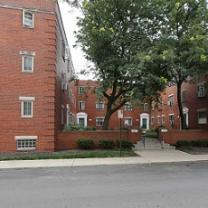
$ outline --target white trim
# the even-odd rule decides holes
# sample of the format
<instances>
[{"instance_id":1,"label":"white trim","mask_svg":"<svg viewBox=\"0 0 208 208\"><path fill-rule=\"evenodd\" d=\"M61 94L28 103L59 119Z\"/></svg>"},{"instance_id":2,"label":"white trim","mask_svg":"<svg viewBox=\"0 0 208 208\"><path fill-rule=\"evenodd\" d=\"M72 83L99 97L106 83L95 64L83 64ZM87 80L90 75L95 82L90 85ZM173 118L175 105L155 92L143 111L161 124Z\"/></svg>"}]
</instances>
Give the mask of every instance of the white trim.
<instances>
[{"instance_id":1,"label":"white trim","mask_svg":"<svg viewBox=\"0 0 208 208\"><path fill-rule=\"evenodd\" d=\"M29 28L30 29L34 28L35 23L34 18L35 20L35 16L33 11L24 9L22 15L22 23L24 28ZM31 26L27 26L25 20L25 13L27 12L32 14L32 25Z\"/></svg>"},{"instance_id":2,"label":"white trim","mask_svg":"<svg viewBox=\"0 0 208 208\"><path fill-rule=\"evenodd\" d=\"M38 137L39 136L15 136L15 140L26 139L36 139L37 141Z\"/></svg>"},{"instance_id":3,"label":"white trim","mask_svg":"<svg viewBox=\"0 0 208 208\"><path fill-rule=\"evenodd\" d=\"M19 151L27 151L36 150L37 146L37 144L38 136L15 136L16 146L16 150ZM18 141L22 141L20 140L26 140L30 141L31 140L35 140L35 145L30 147L22 146L24 147L18 147Z\"/></svg>"},{"instance_id":4,"label":"white trim","mask_svg":"<svg viewBox=\"0 0 208 208\"><path fill-rule=\"evenodd\" d=\"M36 52L32 51L20 51L19 54L22 55L35 56L36 56Z\"/></svg>"},{"instance_id":5,"label":"white trim","mask_svg":"<svg viewBox=\"0 0 208 208\"><path fill-rule=\"evenodd\" d=\"M31 97L21 96L19 98L20 101L35 101L35 97Z\"/></svg>"},{"instance_id":6,"label":"white trim","mask_svg":"<svg viewBox=\"0 0 208 208\"><path fill-rule=\"evenodd\" d=\"M124 117L124 125L129 126L133 126L133 118L131 117ZM131 120L130 125L125 123L125 122L128 118L129 119Z\"/></svg>"},{"instance_id":7,"label":"white trim","mask_svg":"<svg viewBox=\"0 0 208 208\"><path fill-rule=\"evenodd\" d=\"M19 99L21 102L21 117L24 118L32 118L33 116L33 103L35 99L35 97L19 97ZM31 102L31 115L24 115L24 102Z\"/></svg>"},{"instance_id":8,"label":"white trim","mask_svg":"<svg viewBox=\"0 0 208 208\"><path fill-rule=\"evenodd\" d=\"M87 125L87 119L88 115L87 114L83 112L79 112L79 114L78 112L76 116L77 118L77 124L79 124L79 119L82 118L84 119L84 127L87 127L88 123Z\"/></svg>"},{"instance_id":9,"label":"white trim","mask_svg":"<svg viewBox=\"0 0 208 208\"><path fill-rule=\"evenodd\" d=\"M150 115L147 113L144 113L140 114L140 126L142 129L143 125L143 119L146 119L147 123L146 122L146 126L147 124L146 129L149 129L150 127Z\"/></svg>"},{"instance_id":10,"label":"white trim","mask_svg":"<svg viewBox=\"0 0 208 208\"><path fill-rule=\"evenodd\" d=\"M167 96L169 97L174 96L174 94L170 94L170 95Z\"/></svg>"},{"instance_id":11,"label":"white trim","mask_svg":"<svg viewBox=\"0 0 208 208\"><path fill-rule=\"evenodd\" d=\"M32 55L28 55L24 54L23 56L22 54L22 72L27 73L33 73L34 71L34 56ZM25 70L25 66L24 68L25 64L25 57L31 57L32 59L32 67L31 65L32 70L28 71L30 70Z\"/></svg>"}]
</instances>

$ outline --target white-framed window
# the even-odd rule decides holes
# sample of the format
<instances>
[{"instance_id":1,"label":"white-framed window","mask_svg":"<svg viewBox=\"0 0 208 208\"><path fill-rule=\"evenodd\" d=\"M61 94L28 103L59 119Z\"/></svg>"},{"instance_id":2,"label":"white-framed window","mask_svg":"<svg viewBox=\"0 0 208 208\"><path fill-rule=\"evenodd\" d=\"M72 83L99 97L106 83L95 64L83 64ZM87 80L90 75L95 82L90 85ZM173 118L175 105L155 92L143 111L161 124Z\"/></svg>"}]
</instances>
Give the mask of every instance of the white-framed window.
<instances>
[{"instance_id":1,"label":"white-framed window","mask_svg":"<svg viewBox=\"0 0 208 208\"><path fill-rule=\"evenodd\" d=\"M131 103L129 102L127 102L124 106L124 111L132 111L133 109L133 107Z\"/></svg>"},{"instance_id":2,"label":"white-framed window","mask_svg":"<svg viewBox=\"0 0 208 208\"><path fill-rule=\"evenodd\" d=\"M148 103L144 103L144 107L143 105L144 108L144 111L148 111Z\"/></svg>"},{"instance_id":3,"label":"white-framed window","mask_svg":"<svg viewBox=\"0 0 208 208\"><path fill-rule=\"evenodd\" d=\"M96 105L96 109L98 110L102 110L106 107L105 106L104 102L97 102Z\"/></svg>"},{"instance_id":4,"label":"white-framed window","mask_svg":"<svg viewBox=\"0 0 208 208\"><path fill-rule=\"evenodd\" d=\"M170 107L173 106L174 102L174 95L169 95L168 98L168 104Z\"/></svg>"},{"instance_id":5,"label":"white-framed window","mask_svg":"<svg viewBox=\"0 0 208 208\"><path fill-rule=\"evenodd\" d=\"M207 96L206 95L206 91L205 84L201 83L203 84L200 84L196 87L198 87L198 91L197 94L199 98Z\"/></svg>"},{"instance_id":6,"label":"white-framed window","mask_svg":"<svg viewBox=\"0 0 208 208\"><path fill-rule=\"evenodd\" d=\"M16 143L16 147L17 151L27 151L36 150L37 146L37 141L38 137L36 136L15 136Z\"/></svg>"},{"instance_id":7,"label":"white-framed window","mask_svg":"<svg viewBox=\"0 0 208 208\"><path fill-rule=\"evenodd\" d=\"M23 56L22 54L22 72L28 72L30 73L34 71L34 56L32 55L28 55L24 54Z\"/></svg>"},{"instance_id":8,"label":"white-framed window","mask_svg":"<svg viewBox=\"0 0 208 208\"><path fill-rule=\"evenodd\" d=\"M104 125L104 117L96 117L96 126L101 127Z\"/></svg>"},{"instance_id":9,"label":"white-framed window","mask_svg":"<svg viewBox=\"0 0 208 208\"><path fill-rule=\"evenodd\" d=\"M34 28L34 13L31 11L27 10L23 10L23 26L29 28Z\"/></svg>"},{"instance_id":10,"label":"white-framed window","mask_svg":"<svg viewBox=\"0 0 208 208\"><path fill-rule=\"evenodd\" d=\"M131 117L125 117L124 120L124 125L127 126L132 126L133 125L133 121Z\"/></svg>"},{"instance_id":11,"label":"white-framed window","mask_svg":"<svg viewBox=\"0 0 208 208\"><path fill-rule=\"evenodd\" d=\"M33 116L33 103L35 99L35 97L19 97L19 99L21 102L21 117L24 118L32 118Z\"/></svg>"},{"instance_id":12,"label":"white-framed window","mask_svg":"<svg viewBox=\"0 0 208 208\"><path fill-rule=\"evenodd\" d=\"M207 124L207 119L208 115L206 110L198 110L198 124Z\"/></svg>"},{"instance_id":13,"label":"white-framed window","mask_svg":"<svg viewBox=\"0 0 208 208\"><path fill-rule=\"evenodd\" d=\"M174 121L175 119L174 118L174 114L169 114L169 119L170 125L173 129L174 125Z\"/></svg>"},{"instance_id":14,"label":"white-framed window","mask_svg":"<svg viewBox=\"0 0 208 208\"><path fill-rule=\"evenodd\" d=\"M85 109L85 101L79 101L79 110L84 111Z\"/></svg>"},{"instance_id":15,"label":"white-framed window","mask_svg":"<svg viewBox=\"0 0 208 208\"><path fill-rule=\"evenodd\" d=\"M78 89L79 89L78 93L80 94L78 95L83 95L85 92L85 87L80 86Z\"/></svg>"}]
</instances>

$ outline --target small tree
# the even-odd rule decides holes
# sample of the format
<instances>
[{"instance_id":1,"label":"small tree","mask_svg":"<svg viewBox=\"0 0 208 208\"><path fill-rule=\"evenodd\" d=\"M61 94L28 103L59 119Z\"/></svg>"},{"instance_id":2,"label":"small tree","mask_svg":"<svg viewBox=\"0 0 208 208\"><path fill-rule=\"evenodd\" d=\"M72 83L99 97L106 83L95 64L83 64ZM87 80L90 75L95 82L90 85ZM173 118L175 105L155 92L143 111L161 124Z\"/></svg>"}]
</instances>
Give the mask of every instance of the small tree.
<instances>
[{"instance_id":1,"label":"small tree","mask_svg":"<svg viewBox=\"0 0 208 208\"><path fill-rule=\"evenodd\" d=\"M80 19L79 22L80 30L77 35L78 41L81 45L83 50L86 54L86 57L95 64L94 73L95 77L99 80L101 85L100 90L107 101L107 108L104 123L104 129L108 128L110 117L127 102L134 97L140 97L140 98L148 92L153 93L161 89L164 80L157 74L150 70L146 70L145 64L144 60L149 57L144 56L152 44L151 38L160 22L158 21L152 22L150 18L157 16L157 9L153 10L148 1L126 0L97 0L89 1L85 0L83 3L84 18ZM146 89L152 89L151 92ZM148 82L148 86L144 85Z\"/></svg>"}]
</instances>

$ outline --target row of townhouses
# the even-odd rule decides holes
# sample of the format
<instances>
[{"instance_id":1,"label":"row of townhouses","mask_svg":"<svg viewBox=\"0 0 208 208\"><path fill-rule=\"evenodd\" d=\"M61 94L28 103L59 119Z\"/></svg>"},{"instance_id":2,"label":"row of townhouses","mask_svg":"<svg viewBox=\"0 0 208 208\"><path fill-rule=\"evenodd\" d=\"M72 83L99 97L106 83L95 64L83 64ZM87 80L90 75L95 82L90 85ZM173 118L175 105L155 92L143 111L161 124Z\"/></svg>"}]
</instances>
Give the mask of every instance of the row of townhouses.
<instances>
[{"instance_id":1,"label":"row of townhouses","mask_svg":"<svg viewBox=\"0 0 208 208\"><path fill-rule=\"evenodd\" d=\"M152 128L154 129L162 126L168 128L179 129L181 128L178 108L177 93L177 89L175 85L170 83L162 93L158 102L147 103L137 102L134 101L126 103L122 109L124 113L123 123L122 124L124 128L139 128L148 129ZM77 80L70 84L70 87L76 99L76 107L73 111L76 116L76 122L81 125L95 127L99 129L103 125L106 107L105 100L100 100L100 98L96 96L95 92L97 87L99 87L99 83L91 80ZM191 79L183 84L182 89L182 100L183 110L187 128L192 129L207 129L208 127L208 75L205 75L196 79ZM115 129L119 129L119 120L117 114L115 112L110 121L110 128Z\"/></svg>"},{"instance_id":2,"label":"row of townhouses","mask_svg":"<svg viewBox=\"0 0 208 208\"><path fill-rule=\"evenodd\" d=\"M67 125L71 123L76 123L83 126L90 126L99 129L103 126L106 105L105 100L98 99L95 92L100 83L95 81L73 80L74 71L69 48L63 25L60 9L57 1L47 0L0 0L0 68L1 72L0 79L0 152L31 151L52 151L56 150L56 139L59 132ZM127 103L123 106L124 116L122 126L128 128L141 128L145 129L156 128L160 126L164 126L168 128L180 128L179 115L177 105L176 87L170 84L161 95L161 102L151 105L147 103L131 102ZM188 128L208 128L208 100L207 83L208 77L206 76L192 82L184 83L182 91L184 114ZM110 128L115 129L119 129L119 120L116 113L112 115L110 122Z\"/></svg>"}]
</instances>

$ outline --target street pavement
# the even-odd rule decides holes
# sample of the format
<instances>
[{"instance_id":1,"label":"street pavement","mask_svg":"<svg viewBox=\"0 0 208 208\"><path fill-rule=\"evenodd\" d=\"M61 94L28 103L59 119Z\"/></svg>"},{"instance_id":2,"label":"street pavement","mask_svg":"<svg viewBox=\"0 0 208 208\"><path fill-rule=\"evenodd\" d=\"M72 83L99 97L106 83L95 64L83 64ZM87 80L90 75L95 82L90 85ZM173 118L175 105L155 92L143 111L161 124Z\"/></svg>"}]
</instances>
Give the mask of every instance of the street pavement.
<instances>
[{"instance_id":1,"label":"street pavement","mask_svg":"<svg viewBox=\"0 0 208 208\"><path fill-rule=\"evenodd\" d=\"M208 208L208 162L184 162L182 163L155 164L118 165L73 167L66 167L26 169L5 169L0 171L0 207L5 208L97 208L197 208Z\"/></svg>"}]
</instances>

